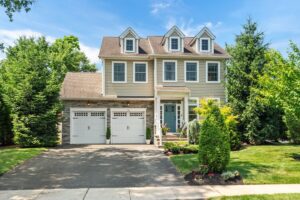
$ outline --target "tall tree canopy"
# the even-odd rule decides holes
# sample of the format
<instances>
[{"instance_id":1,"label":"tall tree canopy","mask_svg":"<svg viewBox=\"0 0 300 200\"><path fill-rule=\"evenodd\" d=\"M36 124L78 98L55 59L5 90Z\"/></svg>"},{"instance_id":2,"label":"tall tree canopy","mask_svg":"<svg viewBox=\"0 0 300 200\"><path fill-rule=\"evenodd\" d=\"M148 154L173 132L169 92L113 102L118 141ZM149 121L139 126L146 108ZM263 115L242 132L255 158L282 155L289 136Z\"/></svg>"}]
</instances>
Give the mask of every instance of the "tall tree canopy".
<instances>
[{"instance_id":1,"label":"tall tree canopy","mask_svg":"<svg viewBox=\"0 0 300 200\"><path fill-rule=\"evenodd\" d=\"M31 8L31 5L36 1L34 0L0 0L0 6L5 8L5 12L9 18L10 21L14 20L13 19L13 13L18 12L19 12L23 9L26 11L24 12L29 12Z\"/></svg>"},{"instance_id":2,"label":"tall tree canopy","mask_svg":"<svg viewBox=\"0 0 300 200\"><path fill-rule=\"evenodd\" d=\"M78 39L73 36L67 36L62 39L56 40L53 44L49 44L43 37L37 39L22 37L16 41L15 46L7 48L6 53L6 59L2 62L1 67L2 73L1 77L3 85L3 97L4 101L8 106L13 124L14 142L23 146L54 146L57 142L57 126L59 119L58 117L61 110L59 98L59 92L61 84L65 75L69 71L96 71L95 65L90 64L84 54L80 51Z\"/></svg>"},{"instance_id":3,"label":"tall tree canopy","mask_svg":"<svg viewBox=\"0 0 300 200\"><path fill-rule=\"evenodd\" d=\"M258 80L262 74L266 61L265 54L268 49L268 45L264 41L264 33L257 30L257 24L250 19L247 22L243 27L243 32L236 36L235 43L234 45L225 47L232 57L228 63L227 68L227 84L228 100L232 107L235 114L239 115L239 129L242 134L243 139L251 143L262 143L269 139L278 139L282 130L282 123L276 123L276 121L282 121L282 111L263 101L256 89L260 88Z\"/></svg>"},{"instance_id":4,"label":"tall tree canopy","mask_svg":"<svg viewBox=\"0 0 300 200\"><path fill-rule=\"evenodd\" d=\"M290 43L290 51L287 58L284 58L279 52L275 50L271 50L266 53L267 64L264 70L263 76L261 76L259 80L262 87L260 92L268 99L271 103L280 107L284 110L284 120L288 129L288 135L291 140L295 143L300 144L300 49L294 43Z\"/></svg>"}]
</instances>

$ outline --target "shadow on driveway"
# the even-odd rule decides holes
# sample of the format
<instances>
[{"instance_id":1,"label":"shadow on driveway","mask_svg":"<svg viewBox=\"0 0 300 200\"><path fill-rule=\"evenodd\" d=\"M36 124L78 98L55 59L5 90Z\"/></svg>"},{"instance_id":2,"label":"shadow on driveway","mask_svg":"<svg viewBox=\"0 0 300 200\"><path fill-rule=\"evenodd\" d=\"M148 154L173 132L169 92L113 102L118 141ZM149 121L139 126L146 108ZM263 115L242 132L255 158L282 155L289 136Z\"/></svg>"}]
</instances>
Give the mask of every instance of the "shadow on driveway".
<instances>
[{"instance_id":1,"label":"shadow on driveway","mask_svg":"<svg viewBox=\"0 0 300 200\"><path fill-rule=\"evenodd\" d=\"M162 151L153 146L147 145L89 145L87 146L69 146L52 149L34 158L27 161L13 170L0 177L0 190L32 189L51 188L83 188L116 187L134 187L157 186L175 186L186 185L181 175L176 170L174 166L170 163L169 159L162 154Z\"/></svg>"}]
</instances>

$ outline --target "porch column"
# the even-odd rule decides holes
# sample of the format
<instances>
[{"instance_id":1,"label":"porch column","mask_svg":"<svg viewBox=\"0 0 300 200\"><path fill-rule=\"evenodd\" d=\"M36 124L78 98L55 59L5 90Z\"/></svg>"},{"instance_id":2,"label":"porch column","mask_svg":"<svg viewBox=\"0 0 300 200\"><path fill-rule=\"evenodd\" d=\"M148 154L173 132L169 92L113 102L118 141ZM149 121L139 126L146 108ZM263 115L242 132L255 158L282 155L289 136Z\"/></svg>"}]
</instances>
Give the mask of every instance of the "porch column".
<instances>
[{"instance_id":1,"label":"porch column","mask_svg":"<svg viewBox=\"0 0 300 200\"><path fill-rule=\"evenodd\" d=\"M187 134L187 140L189 140L189 130L188 121L189 123L188 115L189 117L188 112L188 95L184 96L184 121L186 126Z\"/></svg>"},{"instance_id":2,"label":"porch column","mask_svg":"<svg viewBox=\"0 0 300 200\"><path fill-rule=\"evenodd\" d=\"M162 134L160 124L160 96L156 96L155 101L155 130L156 137L157 135L160 141L158 145L162 145Z\"/></svg>"}]
</instances>

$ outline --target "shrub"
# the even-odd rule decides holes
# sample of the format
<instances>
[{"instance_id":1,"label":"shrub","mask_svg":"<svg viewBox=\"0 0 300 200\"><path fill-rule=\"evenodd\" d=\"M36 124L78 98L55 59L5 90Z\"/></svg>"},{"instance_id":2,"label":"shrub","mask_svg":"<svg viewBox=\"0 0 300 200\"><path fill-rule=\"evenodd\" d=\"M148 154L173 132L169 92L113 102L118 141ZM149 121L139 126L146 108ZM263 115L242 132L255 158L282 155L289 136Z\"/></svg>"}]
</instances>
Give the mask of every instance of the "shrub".
<instances>
[{"instance_id":1,"label":"shrub","mask_svg":"<svg viewBox=\"0 0 300 200\"><path fill-rule=\"evenodd\" d=\"M108 126L106 133L106 138L108 141L111 137L111 130Z\"/></svg>"},{"instance_id":2,"label":"shrub","mask_svg":"<svg viewBox=\"0 0 300 200\"><path fill-rule=\"evenodd\" d=\"M199 147L199 145L186 145L188 146L184 146L182 149L184 154L197 153L198 153Z\"/></svg>"},{"instance_id":3,"label":"shrub","mask_svg":"<svg viewBox=\"0 0 300 200\"><path fill-rule=\"evenodd\" d=\"M227 172L223 172L221 175L222 178L226 181L233 179L234 179L240 176L240 173L237 171L231 172L233 171L225 171Z\"/></svg>"},{"instance_id":4,"label":"shrub","mask_svg":"<svg viewBox=\"0 0 300 200\"><path fill-rule=\"evenodd\" d=\"M149 140L151 139L151 129L148 127L146 130L146 139Z\"/></svg>"},{"instance_id":5,"label":"shrub","mask_svg":"<svg viewBox=\"0 0 300 200\"><path fill-rule=\"evenodd\" d=\"M172 146L170 150L173 154L179 154L182 149L182 147L175 145L176 146Z\"/></svg>"},{"instance_id":6,"label":"shrub","mask_svg":"<svg viewBox=\"0 0 300 200\"><path fill-rule=\"evenodd\" d=\"M284 120L286 124L288 129L287 134L289 138L292 142L296 144L300 144L300 119L295 116L294 114L290 113L286 113L284 117Z\"/></svg>"},{"instance_id":7,"label":"shrub","mask_svg":"<svg viewBox=\"0 0 300 200\"><path fill-rule=\"evenodd\" d=\"M230 150L229 137L227 129L222 115L218 106L216 106L213 102L209 102L208 105L209 107L207 115L202 125L201 132L199 139L199 161L200 165L207 165L209 172L216 172L218 173L223 171L226 167L229 161L230 155Z\"/></svg>"},{"instance_id":8,"label":"shrub","mask_svg":"<svg viewBox=\"0 0 300 200\"><path fill-rule=\"evenodd\" d=\"M193 119L195 120L190 121L188 125L189 127L189 142L192 144L198 144L199 142L200 126L200 124L198 120L197 119Z\"/></svg>"},{"instance_id":9,"label":"shrub","mask_svg":"<svg viewBox=\"0 0 300 200\"><path fill-rule=\"evenodd\" d=\"M165 142L164 145L164 150L166 151L170 151L174 153L172 150L174 147L175 151L178 149L179 149L178 154L181 149L182 151L184 147L188 145L188 142L184 141L179 141L177 142Z\"/></svg>"}]
</instances>

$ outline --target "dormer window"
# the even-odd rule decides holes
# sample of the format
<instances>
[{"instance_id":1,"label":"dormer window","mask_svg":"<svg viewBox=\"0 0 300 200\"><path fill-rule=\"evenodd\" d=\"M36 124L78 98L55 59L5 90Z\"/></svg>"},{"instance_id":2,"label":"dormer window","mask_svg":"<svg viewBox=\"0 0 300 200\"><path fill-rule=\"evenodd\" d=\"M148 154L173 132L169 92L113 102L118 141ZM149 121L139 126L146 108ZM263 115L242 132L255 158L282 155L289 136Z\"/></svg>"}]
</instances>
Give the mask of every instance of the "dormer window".
<instances>
[{"instance_id":1,"label":"dormer window","mask_svg":"<svg viewBox=\"0 0 300 200\"><path fill-rule=\"evenodd\" d=\"M135 46L135 39L133 38L125 38L125 52L134 52Z\"/></svg>"},{"instance_id":2,"label":"dormer window","mask_svg":"<svg viewBox=\"0 0 300 200\"><path fill-rule=\"evenodd\" d=\"M179 51L179 37L170 37L170 47L172 51Z\"/></svg>"},{"instance_id":3,"label":"dormer window","mask_svg":"<svg viewBox=\"0 0 300 200\"><path fill-rule=\"evenodd\" d=\"M200 51L203 52L210 52L210 39L208 38L200 38Z\"/></svg>"}]
</instances>

